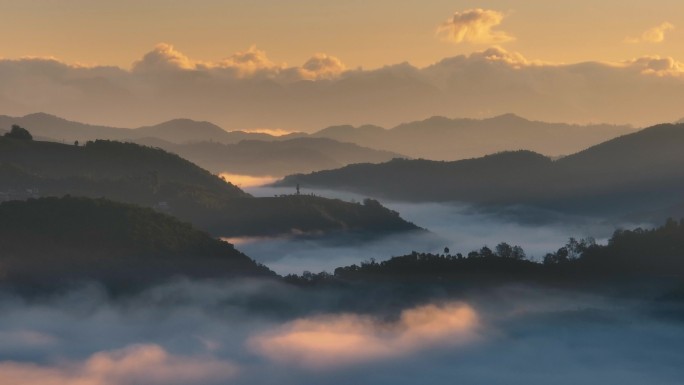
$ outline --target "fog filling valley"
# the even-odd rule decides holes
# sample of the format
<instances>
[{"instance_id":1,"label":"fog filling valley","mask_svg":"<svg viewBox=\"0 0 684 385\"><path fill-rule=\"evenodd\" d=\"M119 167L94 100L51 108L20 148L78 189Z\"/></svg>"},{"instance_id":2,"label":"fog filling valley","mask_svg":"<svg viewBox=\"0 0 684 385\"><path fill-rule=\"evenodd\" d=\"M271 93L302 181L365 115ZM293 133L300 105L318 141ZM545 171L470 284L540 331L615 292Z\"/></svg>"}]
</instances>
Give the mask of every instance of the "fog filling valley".
<instances>
[{"instance_id":1,"label":"fog filling valley","mask_svg":"<svg viewBox=\"0 0 684 385\"><path fill-rule=\"evenodd\" d=\"M514 286L449 297L428 295L416 303L406 303L398 308L390 304L391 296L328 289L312 291L272 282L243 280L228 282L176 281L127 298L110 299L94 285L47 298L28 300L5 295L0 301L0 339L0 379L12 385L45 384L50 385L215 384L338 384L361 383L386 384L442 384L446 378L458 383L603 384L681 383L681 354L684 332L680 321L658 316L653 307L641 302L530 287ZM372 304L367 310L354 309L365 304Z\"/></svg>"},{"instance_id":2,"label":"fog filling valley","mask_svg":"<svg viewBox=\"0 0 684 385\"><path fill-rule=\"evenodd\" d=\"M237 238L228 239L241 251L280 274L300 274L304 271L318 272L325 271L332 273L336 267L352 265L373 259L380 261L396 256L409 254L413 251L421 252L442 253L447 246L452 254L461 253L465 255L469 252L487 246L492 249L501 242L522 246L528 259L540 261L546 253L555 251L566 243L570 237L580 238L593 237L600 243L608 239L617 228L654 227L647 223L615 223L596 218L576 217L526 208L512 208L508 210L485 212L476 210L469 206L450 203L411 203L380 200L383 205L399 213L402 217L429 231L385 236L365 241L349 237L325 238L309 237ZM368 196L345 192L306 188L302 193L359 202ZM294 193L293 188L252 187L245 190L255 196L270 196Z\"/></svg>"}]
</instances>

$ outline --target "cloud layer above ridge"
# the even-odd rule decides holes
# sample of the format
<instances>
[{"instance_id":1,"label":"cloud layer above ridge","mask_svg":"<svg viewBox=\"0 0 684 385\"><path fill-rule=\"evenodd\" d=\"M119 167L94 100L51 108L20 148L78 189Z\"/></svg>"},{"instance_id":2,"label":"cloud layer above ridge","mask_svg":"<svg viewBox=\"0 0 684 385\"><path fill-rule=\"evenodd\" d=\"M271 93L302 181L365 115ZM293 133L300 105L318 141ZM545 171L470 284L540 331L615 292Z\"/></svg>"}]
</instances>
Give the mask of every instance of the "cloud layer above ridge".
<instances>
[{"instance_id":1,"label":"cloud layer above ridge","mask_svg":"<svg viewBox=\"0 0 684 385\"><path fill-rule=\"evenodd\" d=\"M131 69L107 66L85 66L61 62L54 58L0 59L0 113L14 116L37 112L47 112L70 119L102 124L133 127L179 117L210 120L228 129L273 128L309 131L336 124L376 124L388 126L436 115L452 117L485 117L511 112L533 119L552 121L628 123L643 125L680 118L684 97L684 64L673 57L644 56L618 62L551 63L532 60L519 53L496 46L468 54L449 57L422 69L405 62L376 69L348 69L340 58L323 53L314 54L300 66L279 63L254 46L214 62L205 62L192 59L170 44L161 43L132 64ZM468 28L461 39L493 32L486 28L478 31Z\"/></svg>"}]
</instances>

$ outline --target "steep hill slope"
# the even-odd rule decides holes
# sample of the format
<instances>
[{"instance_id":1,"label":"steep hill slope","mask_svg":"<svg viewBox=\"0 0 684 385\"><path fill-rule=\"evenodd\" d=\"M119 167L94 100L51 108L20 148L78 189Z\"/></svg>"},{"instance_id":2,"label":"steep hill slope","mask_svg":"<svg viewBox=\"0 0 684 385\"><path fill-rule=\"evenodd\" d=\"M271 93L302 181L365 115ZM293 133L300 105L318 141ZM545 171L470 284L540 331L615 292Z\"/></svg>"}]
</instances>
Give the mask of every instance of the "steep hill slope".
<instances>
[{"instance_id":1,"label":"steep hill slope","mask_svg":"<svg viewBox=\"0 0 684 385\"><path fill-rule=\"evenodd\" d=\"M179 276L199 278L219 277L270 276L274 274L233 248L231 244L214 239L207 234L171 217L146 208L99 199L64 197L0 203L0 264L3 272L0 283L27 286L46 286L59 285L81 280L95 280L120 288L149 285L163 279Z\"/></svg>"}]
</instances>

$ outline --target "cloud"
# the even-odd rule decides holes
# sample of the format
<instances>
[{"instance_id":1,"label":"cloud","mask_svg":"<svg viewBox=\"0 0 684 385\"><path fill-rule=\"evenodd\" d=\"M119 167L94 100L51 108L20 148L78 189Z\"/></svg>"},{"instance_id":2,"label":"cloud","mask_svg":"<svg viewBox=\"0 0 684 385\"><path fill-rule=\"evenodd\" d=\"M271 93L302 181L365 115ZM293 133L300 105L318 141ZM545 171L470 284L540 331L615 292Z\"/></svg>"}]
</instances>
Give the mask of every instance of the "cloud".
<instances>
[{"instance_id":1,"label":"cloud","mask_svg":"<svg viewBox=\"0 0 684 385\"><path fill-rule=\"evenodd\" d=\"M342 63L340 59L323 53L317 53L303 64L300 71L302 78L311 80L314 79L331 79L337 77L346 70L346 66Z\"/></svg>"},{"instance_id":2,"label":"cloud","mask_svg":"<svg viewBox=\"0 0 684 385\"><path fill-rule=\"evenodd\" d=\"M629 37L624 40L627 43L633 44L642 43L660 43L664 41L666 32L675 29L674 25L668 22L664 22L656 26L651 28L645 31L638 37Z\"/></svg>"},{"instance_id":3,"label":"cloud","mask_svg":"<svg viewBox=\"0 0 684 385\"><path fill-rule=\"evenodd\" d=\"M175 49L172 45L164 43L160 43L151 51L144 55L142 59L133 63L132 67L133 71L148 72L156 71L179 70L192 70L196 68L196 64L191 59Z\"/></svg>"},{"instance_id":4,"label":"cloud","mask_svg":"<svg viewBox=\"0 0 684 385\"><path fill-rule=\"evenodd\" d=\"M470 60L482 60L495 63L498 62L515 68L519 68L533 64L533 63L528 60L520 53L507 51L499 47L493 47L480 52L476 52L470 55Z\"/></svg>"},{"instance_id":5,"label":"cloud","mask_svg":"<svg viewBox=\"0 0 684 385\"><path fill-rule=\"evenodd\" d=\"M262 186L266 184L272 183L279 179L278 177L268 176L259 176L245 175L226 173L221 173L220 177L241 188L255 187Z\"/></svg>"},{"instance_id":6,"label":"cloud","mask_svg":"<svg viewBox=\"0 0 684 385\"><path fill-rule=\"evenodd\" d=\"M265 51L257 49L254 45L245 51L239 51L235 53L228 58L217 63L210 63L205 65L210 68L217 68L232 71L235 76L239 78L245 78L259 76L274 77L287 67L286 64L277 64L271 61L267 56Z\"/></svg>"},{"instance_id":7,"label":"cloud","mask_svg":"<svg viewBox=\"0 0 684 385\"><path fill-rule=\"evenodd\" d=\"M501 24L505 16L502 12L477 8L454 13L454 15L445 22L438 26L437 34L447 41L455 43L492 44L498 44L513 40L514 38L505 32L493 30L493 28Z\"/></svg>"},{"instance_id":8,"label":"cloud","mask_svg":"<svg viewBox=\"0 0 684 385\"><path fill-rule=\"evenodd\" d=\"M461 291L458 285L443 289L421 286L349 285L303 289L271 281L250 280L204 281L178 280L135 295L110 298L94 285L41 298L22 299L0 290L0 374L0 383L16 385L118 385L329 384L443 384L445 377L469 384L573 384L596 383L645 384L682 384L681 347L684 342L684 331L671 303L569 291L537 286L484 287ZM361 358L350 356L340 347L294 338L294 331L302 333L328 332L332 341L347 332L351 347L356 336L365 344L360 350ZM273 356L257 355L244 345L260 337L287 336L297 343L273 351ZM397 315L398 305L408 309Z\"/></svg>"},{"instance_id":9,"label":"cloud","mask_svg":"<svg viewBox=\"0 0 684 385\"><path fill-rule=\"evenodd\" d=\"M237 374L237 367L231 363L210 357L189 357L172 355L158 345L150 344L128 346L120 350L97 352L81 363L63 362L54 366L47 366L35 364L6 361L0 362L0 376L4 383L15 385L133 385L137 384L160 385L182 385L194 383L223 383Z\"/></svg>"},{"instance_id":10,"label":"cloud","mask_svg":"<svg viewBox=\"0 0 684 385\"><path fill-rule=\"evenodd\" d=\"M463 343L472 339L478 323L478 315L469 305L458 303L451 303L442 306L432 305L421 306L403 311L396 322L383 322L375 318L351 314L305 318L293 321L273 331L263 333L252 338L248 344L254 351L274 361L286 364L295 364L307 368L318 369L342 366L407 355L416 351L436 346Z\"/></svg>"},{"instance_id":11,"label":"cloud","mask_svg":"<svg viewBox=\"0 0 684 385\"><path fill-rule=\"evenodd\" d=\"M130 127L153 124L178 117L212 121L227 129L278 128L290 131L311 131L338 124L391 126L436 115L451 117L486 117L512 112L530 119L576 123L601 122L646 125L680 118L684 97L682 65L676 58L648 56L617 62L551 63L538 61L517 52L494 47L464 55L450 57L423 68L403 63L370 70L348 70L338 58L324 54L317 54L299 66L289 66L271 59L263 51L253 47L229 56L226 60L211 62L194 60L169 45L159 45L134 64L131 70L104 66L92 67L75 65L52 59L0 59L0 114L22 115L34 112L46 112L69 119L91 123ZM642 99L636 95L650 95Z\"/></svg>"},{"instance_id":12,"label":"cloud","mask_svg":"<svg viewBox=\"0 0 684 385\"><path fill-rule=\"evenodd\" d=\"M649 75L653 75L661 77L668 76L680 76L684 75L684 63L678 61L671 57L649 56L645 56L623 63L629 68L633 68L639 70L641 74Z\"/></svg>"}]
</instances>

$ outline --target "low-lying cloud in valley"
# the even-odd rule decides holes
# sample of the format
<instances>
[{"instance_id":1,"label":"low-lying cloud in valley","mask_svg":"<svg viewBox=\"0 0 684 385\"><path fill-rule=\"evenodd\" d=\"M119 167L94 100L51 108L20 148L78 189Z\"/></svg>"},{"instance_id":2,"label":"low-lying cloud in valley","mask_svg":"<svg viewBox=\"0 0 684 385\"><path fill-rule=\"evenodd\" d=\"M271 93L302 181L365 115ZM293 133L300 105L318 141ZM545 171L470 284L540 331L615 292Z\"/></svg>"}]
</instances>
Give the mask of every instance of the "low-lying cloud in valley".
<instances>
[{"instance_id":1,"label":"low-lying cloud in valley","mask_svg":"<svg viewBox=\"0 0 684 385\"><path fill-rule=\"evenodd\" d=\"M355 236L322 238L314 236L308 237L243 238L229 239L243 252L281 274L299 274L306 270L313 272L326 271L332 273L336 267L351 265L374 259L380 261L396 256L409 254L413 251L439 253L447 246L452 254L469 252L487 246L492 249L501 242L522 246L528 258L540 261L546 253L555 251L566 243L570 237L581 238L593 237L599 242L605 242L617 228L629 229L638 227L649 228L653 224L606 221L600 218L582 218L524 207L512 207L486 211L463 204L453 203L416 203L396 202L379 199L382 204L399 213L402 217L430 231L390 235L360 241ZM361 195L338 191L311 189L303 187L303 193L359 202L368 197ZM292 188L253 187L246 190L256 196L269 196L294 193Z\"/></svg>"},{"instance_id":2,"label":"low-lying cloud in valley","mask_svg":"<svg viewBox=\"0 0 684 385\"><path fill-rule=\"evenodd\" d=\"M429 305L404 310L396 322L382 322L372 317L349 314L322 316L292 321L275 330L254 336L250 339L249 344L254 351L274 361L285 364L292 364L315 369L365 363L379 359L405 356L418 351L436 346L447 346L459 343L464 343L472 339L477 325L477 313L465 304L451 303L439 306Z\"/></svg>"},{"instance_id":3,"label":"low-lying cloud in valley","mask_svg":"<svg viewBox=\"0 0 684 385\"><path fill-rule=\"evenodd\" d=\"M531 287L504 287L463 294L424 296L412 301L401 301L396 291L345 288L301 289L266 281L201 282L176 281L133 296L111 299L94 287L77 289L46 298L22 299L6 295L0 299L2 343L0 347L0 378L11 384L32 385L235 384L337 384L360 383L387 384L440 384L448 380L475 384L548 383L569 384L619 382L625 384L676 384L681 380L680 349L684 336L680 320L655 316L649 309L667 305Z\"/></svg>"}]
</instances>

